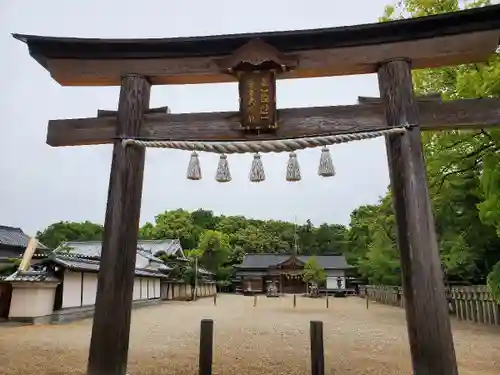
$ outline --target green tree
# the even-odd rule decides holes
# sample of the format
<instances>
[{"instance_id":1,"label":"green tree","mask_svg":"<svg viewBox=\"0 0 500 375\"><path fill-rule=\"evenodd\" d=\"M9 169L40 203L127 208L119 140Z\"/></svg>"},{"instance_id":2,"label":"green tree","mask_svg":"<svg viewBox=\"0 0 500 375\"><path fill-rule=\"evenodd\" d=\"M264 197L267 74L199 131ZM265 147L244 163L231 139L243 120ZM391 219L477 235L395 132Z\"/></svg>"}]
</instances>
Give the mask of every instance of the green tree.
<instances>
[{"instance_id":1,"label":"green tree","mask_svg":"<svg viewBox=\"0 0 500 375\"><path fill-rule=\"evenodd\" d=\"M324 268L320 266L315 256L313 256L305 263L303 272L302 277L305 282L318 284L326 280L326 274Z\"/></svg>"},{"instance_id":2,"label":"green tree","mask_svg":"<svg viewBox=\"0 0 500 375\"><path fill-rule=\"evenodd\" d=\"M347 240L348 232L347 228L343 225L335 224L331 225L324 223L319 226L315 231L315 235L318 252L319 254L332 253L332 252L345 254L347 250Z\"/></svg>"},{"instance_id":3,"label":"green tree","mask_svg":"<svg viewBox=\"0 0 500 375\"><path fill-rule=\"evenodd\" d=\"M378 205L370 205L362 206L355 210L351 215L350 228L348 236L348 245L346 251L346 257L349 263L357 269L358 275L367 281L376 284L389 283L393 285L398 285L400 281L399 253L396 247L396 225L391 200L391 195L388 194L380 200Z\"/></svg>"},{"instance_id":4,"label":"green tree","mask_svg":"<svg viewBox=\"0 0 500 375\"><path fill-rule=\"evenodd\" d=\"M441 254L446 273L454 277L479 280L485 280L485 275L500 258L498 250L500 231L500 131L489 129L476 131L454 131L425 133L423 139L432 198L435 209L438 236ZM434 69L417 70L413 72L414 85L416 94L441 93L444 100L467 98L500 97L500 55L497 53L484 63ZM397 2L386 7L382 21L393 19L422 16L454 11L465 8L489 5L490 1L481 0L471 1L445 0L406 0ZM490 277L490 282L496 278Z\"/></svg>"},{"instance_id":5,"label":"green tree","mask_svg":"<svg viewBox=\"0 0 500 375\"><path fill-rule=\"evenodd\" d=\"M205 230L202 234L200 238L198 249L201 253L200 261L209 271L215 272L224 264L228 261L230 252L229 235L213 230Z\"/></svg>"},{"instance_id":6,"label":"green tree","mask_svg":"<svg viewBox=\"0 0 500 375\"><path fill-rule=\"evenodd\" d=\"M214 215L212 211L204 210L199 208L198 210L191 212L191 217L194 225L202 230L207 229L215 230L220 220L220 217Z\"/></svg>"},{"instance_id":7,"label":"green tree","mask_svg":"<svg viewBox=\"0 0 500 375\"><path fill-rule=\"evenodd\" d=\"M61 221L50 225L44 231L38 231L36 235L38 241L42 243L49 248L54 249L62 243L69 241L78 241L101 240L103 233L103 226L89 221L81 222L75 222Z\"/></svg>"},{"instance_id":8,"label":"green tree","mask_svg":"<svg viewBox=\"0 0 500 375\"><path fill-rule=\"evenodd\" d=\"M199 239L200 229L194 225L192 216L189 212L181 209L170 211L166 211L155 216L155 224L147 223L140 229L140 237L144 239L179 239L181 244L184 249L191 249L196 248Z\"/></svg>"},{"instance_id":9,"label":"green tree","mask_svg":"<svg viewBox=\"0 0 500 375\"><path fill-rule=\"evenodd\" d=\"M12 274L17 271L21 262L21 260L16 258L10 258L7 260L7 264L0 265L0 276L8 276Z\"/></svg>"},{"instance_id":10,"label":"green tree","mask_svg":"<svg viewBox=\"0 0 500 375\"><path fill-rule=\"evenodd\" d=\"M493 268L489 275L488 276L488 283L489 287L494 299L499 303L500 303L500 262L498 262Z\"/></svg>"}]
</instances>

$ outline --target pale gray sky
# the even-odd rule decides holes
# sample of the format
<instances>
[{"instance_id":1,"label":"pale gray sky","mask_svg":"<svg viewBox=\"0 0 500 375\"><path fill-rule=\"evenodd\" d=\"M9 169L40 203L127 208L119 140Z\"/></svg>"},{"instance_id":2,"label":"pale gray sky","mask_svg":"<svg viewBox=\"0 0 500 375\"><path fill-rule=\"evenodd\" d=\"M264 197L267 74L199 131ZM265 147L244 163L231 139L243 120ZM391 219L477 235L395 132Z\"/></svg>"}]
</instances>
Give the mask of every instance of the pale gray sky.
<instances>
[{"instance_id":1,"label":"pale gray sky","mask_svg":"<svg viewBox=\"0 0 500 375\"><path fill-rule=\"evenodd\" d=\"M376 22L389 0L356 0L342 1L320 0L254 0L250 2L186 0L96 0L73 1L0 0L0 71L3 90L0 103L0 224L22 227L29 235L58 220L103 222L107 195L112 145L58 148L52 148L44 144L48 119L87 117L95 116L96 109L116 109L119 87L79 88L59 86L42 67L31 58L25 45L11 37L11 32L55 36L126 38L187 36L328 27ZM389 181L383 139L332 146L331 151L337 171L337 177L323 179L316 174L320 155L320 149L300 151L298 155L303 178L300 183L287 183L284 178L288 154L265 154L263 159L267 180L261 184L250 183L247 178L253 155L228 156L233 179L229 184L218 184L214 179L218 156L201 153L203 180L190 182L185 177L190 152L148 149L143 194L141 223L154 220L156 214L166 209L209 209L218 214L239 214L257 218L269 218L302 222L309 218L316 224L323 222L348 224L350 212L359 205L374 202L385 193ZM379 96L376 75L280 81L277 94L279 108L355 104L357 96ZM237 110L237 84L154 86L151 107L169 105L173 112Z\"/></svg>"}]
</instances>

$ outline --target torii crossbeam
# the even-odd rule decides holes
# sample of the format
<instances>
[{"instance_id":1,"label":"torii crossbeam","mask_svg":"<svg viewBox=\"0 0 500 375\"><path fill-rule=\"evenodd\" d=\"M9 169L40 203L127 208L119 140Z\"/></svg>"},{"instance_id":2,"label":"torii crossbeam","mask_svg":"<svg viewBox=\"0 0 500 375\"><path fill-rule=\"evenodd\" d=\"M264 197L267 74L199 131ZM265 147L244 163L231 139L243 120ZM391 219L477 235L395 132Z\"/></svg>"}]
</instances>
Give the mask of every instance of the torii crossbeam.
<instances>
[{"instance_id":1,"label":"torii crossbeam","mask_svg":"<svg viewBox=\"0 0 500 375\"><path fill-rule=\"evenodd\" d=\"M277 139L386 129L412 123L411 129L402 134L386 136L391 183L398 230L398 247L400 251L409 338L414 375L457 375L458 371L447 308L421 142L421 130L471 129L498 126L500 122L500 99L482 99L442 102L433 98L414 98L411 70L486 61L498 46L500 31L500 5L479 8L440 15L382 23L326 29L189 38L130 40L59 38L14 34L15 38L27 43L31 55L63 86L121 86L118 111L100 111L97 117L88 119L51 120L46 141L51 146L64 146L114 143L102 254L88 367L88 375L124 375L126 371L135 258L142 190L145 152L142 147L128 147L120 140L127 138L212 141ZM381 98L361 98L359 105L315 108L274 110L275 79L318 77L366 73L378 73ZM239 81L240 99L244 100L240 112L168 114L165 109L149 110L150 86L156 84L193 84ZM245 88L257 86L261 90L248 93ZM258 126L252 121L259 115Z\"/></svg>"}]
</instances>

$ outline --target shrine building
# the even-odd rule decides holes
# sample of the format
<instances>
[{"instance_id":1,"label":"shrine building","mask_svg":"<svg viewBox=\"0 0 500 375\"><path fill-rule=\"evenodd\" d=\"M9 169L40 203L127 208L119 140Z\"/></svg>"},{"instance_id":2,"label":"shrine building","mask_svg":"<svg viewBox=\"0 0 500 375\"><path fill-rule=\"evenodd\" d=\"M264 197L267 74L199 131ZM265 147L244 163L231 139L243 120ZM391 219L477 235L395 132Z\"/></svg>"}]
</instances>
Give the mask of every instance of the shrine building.
<instances>
[{"instance_id":1,"label":"shrine building","mask_svg":"<svg viewBox=\"0 0 500 375\"><path fill-rule=\"evenodd\" d=\"M277 287L279 293L305 293L307 289L307 285L303 280L302 274L306 263L312 256L306 255L284 254L256 253L249 253L244 256L243 262L235 267L237 271L235 276L237 285L237 291L244 293L262 293L266 291L266 285L273 281ZM336 254L334 255L317 255L315 256L318 265L325 270L326 278L326 282L319 288L332 292L338 292L346 290L347 271L353 267L347 264L345 256Z\"/></svg>"}]
</instances>

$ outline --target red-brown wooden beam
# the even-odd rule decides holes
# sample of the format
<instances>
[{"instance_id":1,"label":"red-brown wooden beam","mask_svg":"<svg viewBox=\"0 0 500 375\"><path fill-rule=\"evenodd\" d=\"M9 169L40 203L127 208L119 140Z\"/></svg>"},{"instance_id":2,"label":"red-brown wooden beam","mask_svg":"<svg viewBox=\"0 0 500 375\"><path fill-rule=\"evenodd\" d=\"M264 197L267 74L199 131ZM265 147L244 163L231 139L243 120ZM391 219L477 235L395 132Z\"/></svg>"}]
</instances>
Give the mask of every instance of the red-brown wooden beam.
<instances>
[{"instance_id":1,"label":"red-brown wooden beam","mask_svg":"<svg viewBox=\"0 0 500 375\"><path fill-rule=\"evenodd\" d=\"M178 140L225 141L232 140L250 140L255 139L264 140L332 134L339 134L386 129L387 125L382 104L372 100L370 104L339 106L283 109L278 111L279 127L277 132L257 136L245 133L240 129L239 112L190 113L182 114L145 114L139 137ZM421 129L430 131L441 130L486 128L500 125L500 99L471 99L443 102L432 100L417 100ZM47 143L54 147L113 143L116 137L117 118L109 115L112 111L107 111L106 116L93 118L49 120Z\"/></svg>"}]
</instances>

